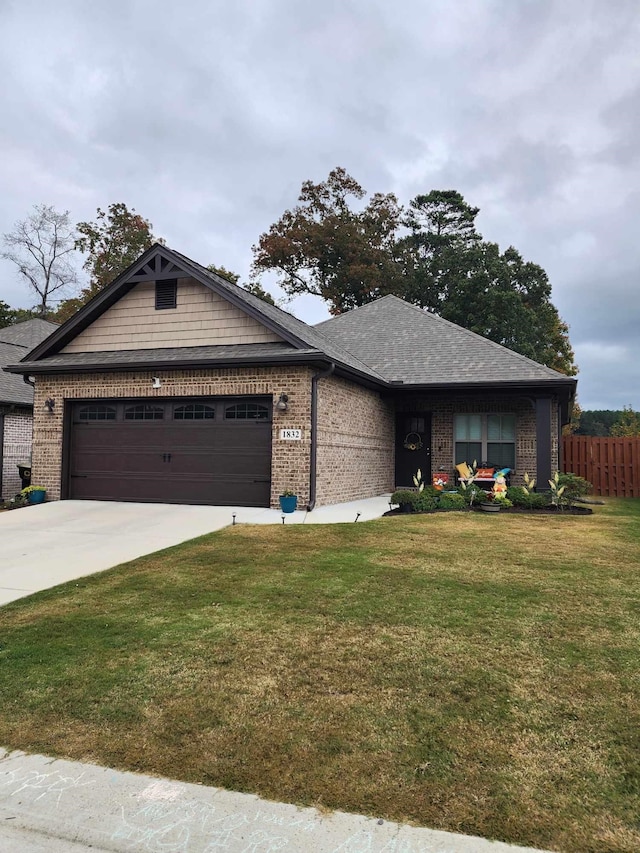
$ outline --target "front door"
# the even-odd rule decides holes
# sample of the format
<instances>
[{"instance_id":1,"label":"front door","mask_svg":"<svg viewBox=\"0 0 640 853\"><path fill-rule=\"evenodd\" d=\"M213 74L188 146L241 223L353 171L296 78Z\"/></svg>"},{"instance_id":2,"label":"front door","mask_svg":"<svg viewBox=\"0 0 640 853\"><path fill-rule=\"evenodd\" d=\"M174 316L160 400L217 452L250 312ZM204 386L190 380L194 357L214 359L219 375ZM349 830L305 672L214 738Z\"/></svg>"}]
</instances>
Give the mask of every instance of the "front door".
<instances>
[{"instance_id":1,"label":"front door","mask_svg":"<svg viewBox=\"0 0 640 853\"><path fill-rule=\"evenodd\" d=\"M396 489L414 487L413 478L418 470L421 469L423 481L427 484L431 484L431 412L398 412L396 415L395 478Z\"/></svg>"}]
</instances>

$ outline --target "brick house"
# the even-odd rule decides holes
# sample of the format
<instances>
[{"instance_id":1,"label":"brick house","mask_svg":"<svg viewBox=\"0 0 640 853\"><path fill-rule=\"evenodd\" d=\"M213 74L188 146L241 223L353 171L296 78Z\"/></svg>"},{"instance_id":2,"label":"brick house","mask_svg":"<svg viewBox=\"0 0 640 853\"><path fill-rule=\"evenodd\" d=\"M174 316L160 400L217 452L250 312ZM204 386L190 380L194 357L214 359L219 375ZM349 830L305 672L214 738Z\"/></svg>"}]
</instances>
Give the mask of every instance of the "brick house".
<instances>
[{"instance_id":1,"label":"brick house","mask_svg":"<svg viewBox=\"0 0 640 853\"><path fill-rule=\"evenodd\" d=\"M0 499L5 500L11 498L20 490L21 486L17 465L24 462L28 463L31 457L33 417L33 400L34 394L32 386L23 381L21 376L11 374L0 370ZM0 329L0 368L24 357L38 344L51 334L59 326L37 318Z\"/></svg>"},{"instance_id":2,"label":"brick house","mask_svg":"<svg viewBox=\"0 0 640 853\"><path fill-rule=\"evenodd\" d=\"M379 495L410 483L412 474L421 467L426 479L439 470L453 475L455 462L476 460L513 468L515 483L528 471L543 483L559 465L560 430L569 419L576 381L391 296L311 327L171 249L156 245L11 370L35 380L34 478L48 488L48 498L110 499L231 505L277 506L279 493L288 488L298 494L300 508Z\"/></svg>"}]
</instances>

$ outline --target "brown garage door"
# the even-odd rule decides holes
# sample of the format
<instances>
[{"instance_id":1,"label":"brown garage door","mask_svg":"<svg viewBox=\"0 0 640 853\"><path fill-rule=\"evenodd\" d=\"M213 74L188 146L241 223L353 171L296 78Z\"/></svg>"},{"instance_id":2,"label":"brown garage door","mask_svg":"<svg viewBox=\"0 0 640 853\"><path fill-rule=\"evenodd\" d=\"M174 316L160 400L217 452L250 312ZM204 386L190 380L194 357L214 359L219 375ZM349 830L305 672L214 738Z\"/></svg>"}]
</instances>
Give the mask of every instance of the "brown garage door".
<instances>
[{"instance_id":1,"label":"brown garage door","mask_svg":"<svg viewBox=\"0 0 640 853\"><path fill-rule=\"evenodd\" d=\"M74 403L71 408L68 478L68 497L78 499L141 501L220 505L269 506L271 469L271 398L241 398L201 399L143 400L118 401L100 400Z\"/></svg>"}]
</instances>

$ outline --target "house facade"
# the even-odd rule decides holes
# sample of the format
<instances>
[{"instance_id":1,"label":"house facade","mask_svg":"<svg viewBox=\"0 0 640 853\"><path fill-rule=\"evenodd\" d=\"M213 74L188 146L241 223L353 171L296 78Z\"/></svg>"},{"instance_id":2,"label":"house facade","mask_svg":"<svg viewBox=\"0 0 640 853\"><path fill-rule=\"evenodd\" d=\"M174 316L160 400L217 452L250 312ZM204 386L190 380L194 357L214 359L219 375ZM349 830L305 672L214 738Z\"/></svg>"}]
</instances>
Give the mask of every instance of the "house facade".
<instances>
[{"instance_id":1,"label":"house facade","mask_svg":"<svg viewBox=\"0 0 640 853\"><path fill-rule=\"evenodd\" d=\"M261 506L277 506L279 494L288 489L297 493L299 508L365 498L408 485L419 467L427 478L441 470L451 474L459 457L511 467L515 483L526 473L547 479L558 466L560 426L568 420L577 382L391 296L312 327L164 246L153 246L135 264L11 370L31 378L35 385L33 477L48 490L48 499L70 498Z\"/></svg>"},{"instance_id":2,"label":"house facade","mask_svg":"<svg viewBox=\"0 0 640 853\"><path fill-rule=\"evenodd\" d=\"M0 500L7 500L19 492L22 486L17 464L30 463L32 447L33 409L34 387L25 383L20 375L6 373L0 369ZM51 334L58 326L52 323L38 319L34 319L0 329L0 368L15 362L28 354L30 350Z\"/></svg>"}]
</instances>

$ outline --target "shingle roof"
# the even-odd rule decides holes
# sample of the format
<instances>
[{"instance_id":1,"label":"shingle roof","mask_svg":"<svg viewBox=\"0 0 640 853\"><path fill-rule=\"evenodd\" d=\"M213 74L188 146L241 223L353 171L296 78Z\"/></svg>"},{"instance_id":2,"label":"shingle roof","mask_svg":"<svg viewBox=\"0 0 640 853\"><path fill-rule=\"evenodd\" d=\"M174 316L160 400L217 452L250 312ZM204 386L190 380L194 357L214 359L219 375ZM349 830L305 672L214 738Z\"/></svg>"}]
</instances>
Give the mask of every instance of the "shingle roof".
<instances>
[{"instance_id":1,"label":"shingle roof","mask_svg":"<svg viewBox=\"0 0 640 853\"><path fill-rule=\"evenodd\" d=\"M312 361L332 360L339 371L381 385L396 384L425 386L495 384L564 384L566 391L573 388L576 381L393 296L388 296L312 327L285 311L266 302L167 246L154 245L132 266L61 328L51 341L34 350L35 358L11 369L28 371L77 368L116 369L116 365L148 365L198 362L239 363L245 357L250 363L261 354L268 364L279 358L288 363L306 356ZM154 350L64 354L59 351L63 346L133 286L131 275L163 257L269 327L284 339L282 344L167 348Z\"/></svg>"},{"instance_id":2,"label":"shingle roof","mask_svg":"<svg viewBox=\"0 0 640 853\"><path fill-rule=\"evenodd\" d=\"M2 368L10 364L14 364L22 359L36 346L58 328L57 324L37 318L0 329L0 403L33 406L33 390L31 386L24 382L22 376L5 372Z\"/></svg>"},{"instance_id":3,"label":"shingle roof","mask_svg":"<svg viewBox=\"0 0 640 853\"><path fill-rule=\"evenodd\" d=\"M8 373L0 369L0 404L17 404L29 406L33 405L33 388L24 382L22 376ZM27 354L26 348L0 341L0 368L10 364L14 364Z\"/></svg>"},{"instance_id":4,"label":"shingle roof","mask_svg":"<svg viewBox=\"0 0 640 853\"><path fill-rule=\"evenodd\" d=\"M327 338L347 348L388 381L406 384L469 384L479 382L522 382L546 380L568 381L568 377L452 323L405 302L392 294L319 324L315 328Z\"/></svg>"},{"instance_id":5,"label":"shingle roof","mask_svg":"<svg viewBox=\"0 0 640 853\"><path fill-rule=\"evenodd\" d=\"M37 373L44 367L53 372L57 369L77 368L85 371L92 368L98 371L102 369L117 369L121 366L147 366L152 368L156 365L176 363L180 365L192 363L240 363L289 362L315 356L321 358L325 357L322 352L313 348L299 349L284 343L273 343L199 346L74 353L58 353L41 360L32 362L22 362L20 366L26 371L30 369Z\"/></svg>"},{"instance_id":6,"label":"shingle roof","mask_svg":"<svg viewBox=\"0 0 640 853\"><path fill-rule=\"evenodd\" d=\"M24 347L28 350L32 349L39 344L59 327L57 323L53 323L39 318L35 318L0 329L0 342L5 342L17 344Z\"/></svg>"},{"instance_id":7,"label":"shingle roof","mask_svg":"<svg viewBox=\"0 0 640 853\"><path fill-rule=\"evenodd\" d=\"M225 290L256 310L292 334L311 348L323 352L331 359L365 373L376 379L383 379L376 369L364 363L358 355L346 347L340 342L324 336L316 328L305 323L288 312L263 300L241 287L232 283L174 250L170 250L172 254L177 256L186 267L190 267L200 275L206 277L220 289Z\"/></svg>"}]
</instances>

